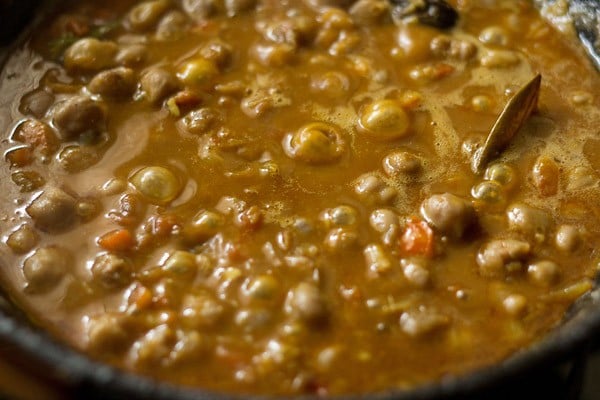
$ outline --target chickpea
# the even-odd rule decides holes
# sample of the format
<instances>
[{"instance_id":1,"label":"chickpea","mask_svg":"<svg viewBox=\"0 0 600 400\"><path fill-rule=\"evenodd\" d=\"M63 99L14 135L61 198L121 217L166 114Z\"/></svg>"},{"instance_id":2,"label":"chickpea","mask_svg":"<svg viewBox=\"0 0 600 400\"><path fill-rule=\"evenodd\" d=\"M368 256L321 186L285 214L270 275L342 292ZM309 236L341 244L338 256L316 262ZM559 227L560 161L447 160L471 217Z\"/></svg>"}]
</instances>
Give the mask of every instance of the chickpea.
<instances>
[{"instance_id":1,"label":"chickpea","mask_svg":"<svg viewBox=\"0 0 600 400\"><path fill-rule=\"evenodd\" d=\"M377 175L372 173L367 173L359 176L354 185L354 190L356 194L366 201L376 204L387 204L394 200L397 195L397 191Z\"/></svg>"},{"instance_id":2,"label":"chickpea","mask_svg":"<svg viewBox=\"0 0 600 400\"><path fill-rule=\"evenodd\" d=\"M273 314L268 308L244 308L235 313L234 320L235 324L243 328L245 332L253 332L268 327L272 322L273 318Z\"/></svg>"},{"instance_id":3,"label":"chickpea","mask_svg":"<svg viewBox=\"0 0 600 400\"><path fill-rule=\"evenodd\" d=\"M71 261L70 254L62 248L52 246L50 247L43 247L38 249L29 257L24 261L23 268L23 273L27 282L27 289L35 293L41 293L49 291L59 284L67 272L71 265Z\"/></svg>"},{"instance_id":4,"label":"chickpea","mask_svg":"<svg viewBox=\"0 0 600 400\"><path fill-rule=\"evenodd\" d=\"M314 325L323 323L329 318L329 311L326 300L319 288L312 283L302 282L289 291L285 305L285 309L286 313L298 319Z\"/></svg>"},{"instance_id":5,"label":"chickpea","mask_svg":"<svg viewBox=\"0 0 600 400\"><path fill-rule=\"evenodd\" d=\"M489 96L483 95L476 95L478 96L474 96L471 100L471 105L474 111L481 112L486 112L490 110L492 106L492 101Z\"/></svg>"},{"instance_id":6,"label":"chickpea","mask_svg":"<svg viewBox=\"0 0 600 400\"><path fill-rule=\"evenodd\" d=\"M571 252L575 250L579 244L581 239L580 233L576 226L568 225L561 225L558 229L556 233L555 240L555 246L560 250L564 252Z\"/></svg>"},{"instance_id":7,"label":"chickpea","mask_svg":"<svg viewBox=\"0 0 600 400\"><path fill-rule=\"evenodd\" d=\"M517 317L522 316L525 312L527 308L527 298L520 294L513 294L506 296L502 302L502 306L505 312L510 315Z\"/></svg>"},{"instance_id":8,"label":"chickpea","mask_svg":"<svg viewBox=\"0 0 600 400\"><path fill-rule=\"evenodd\" d=\"M194 217L190 224L189 224L184 227L183 234L184 238L189 241L195 243L201 243L207 240L218 232L219 228L223 226L225 222L224 217L220 214L210 211L203 211Z\"/></svg>"},{"instance_id":9,"label":"chickpea","mask_svg":"<svg viewBox=\"0 0 600 400\"><path fill-rule=\"evenodd\" d=\"M431 195L423 201L420 208L421 214L427 223L444 234L456 239L463 237L466 232L476 223L477 217L473 205L469 201L450 193Z\"/></svg>"},{"instance_id":10,"label":"chickpea","mask_svg":"<svg viewBox=\"0 0 600 400\"><path fill-rule=\"evenodd\" d=\"M407 151L394 151L384 158L382 163L384 172L390 177L394 177L405 174L414 174L418 172L422 169L422 162L420 158L413 154Z\"/></svg>"},{"instance_id":11,"label":"chickpea","mask_svg":"<svg viewBox=\"0 0 600 400\"><path fill-rule=\"evenodd\" d=\"M390 4L384 0L360 0L355 2L349 9L349 13L357 24L365 26L379 24L384 22L386 18L389 18Z\"/></svg>"},{"instance_id":12,"label":"chickpea","mask_svg":"<svg viewBox=\"0 0 600 400\"><path fill-rule=\"evenodd\" d=\"M113 254L100 254L95 259L91 268L92 275L97 282L109 289L122 287L130 282L133 270L133 266L129 260Z\"/></svg>"},{"instance_id":13,"label":"chickpea","mask_svg":"<svg viewBox=\"0 0 600 400\"><path fill-rule=\"evenodd\" d=\"M141 196L131 193L120 196L118 208L110 213L111 218L121 225L124 226L134 226L141 222L142 219L146 213L147 208ZM125 187L114 194L116 194L124 192L127 185L128 184L124 182Z\"/></svg>"},{"instance_id":14,"label":"chickpea","mask_svg":"<svg viewBox=\"0 0 600 400\"><path fill-rule=\"evenodd\" d=\"M204 107L190 112L178 122L178 126L180 127L190 134L199 135L207 133L218 124L222 120L222 116L218 110L212 108Z\"/></svg>"},{"instance_id":15,"label":"chickpea","mask_svg":"<svg viewBox=\"0 0 600 400\"><path fill-rule=\"evenodd\" d=\"M304 126L297 131L288 135L284 138L283 145L284 150L290 158L310 164L319 164L330 163L338 159L344 152L346 148L346 144L341 131L334 125L322 122L314 122Z\"/></svg>"},{"instance_id":16,"label":"chickpea","mask_svg":"<svg viewBox=\"0 0 600 400\"><path fill-rule=\"evenodd\" d=\"M203 45L199 52L200 56L205 59L212 62L220 68L224 68L228 65L231 60L233 50L231 46L220 40L217 39L210 41Z\"/></svg>"},{"instance_id":17,"label":"chickpea","mask_svg":"<svg viewBox=\"0 0 600 400\"><path fill-rule=\"evenodd\" d=\"M258 45L253 48L254 58L261 64L267 67L279 68L290 64L295 56L296 50L295 46L287 43L278 43L274 44Z\"/></svg>"},{"instance_id":18,"label":"chickpea","mask_svg":"<svg viewBox=\"0 0 600 400\"><path fill-rule=\"evenodd\" d=\"M549 286L556 282L559 276L560 272L560 268L555 262L547 260L542 260L533 263L528 266L527 273L531 281L538 285L543 286Z\"/></svg>"},{"instance_id":19,"label":"chickpea","mask_svg":"<svg viewBox=\"0 0 600 400\"><path fill-rule=\"evenodd\" d=\"M47 187L39 196L34 199L26 209L27 214L31 217L35 224L35 226L43 231L54 232L65 230L71 227L77 221L76 204L76 199L71 195L56 187Z\"/></svg>"},{"instance_id":20,"label":"chickpea","mask_svg":"<svg viewBox=\"0 0 600 400\"><path fill-rule=\"evenodd\" d=\"M325 28L335 29L337 30L348 29L352 28L354 24L351 17L343 10L339 8L330 7L324 9L322 13L318 17L318 22Z\"/></svg>"},{"instance_id":21,"label":"chickpea","mask_svg":"<svg viewBox=\"0 0 600 400\"><path fill-rule=\"evenodd\" d=\"M243 293L249 300L258 301L271 301L276 297L280 289L280 284L278 280L271 275L260 275L248 281L242 288Z\"/></svg>"},{"instance_id":22,"label":"chickpea","mask_svg":"<svg viewBox=\"0 0 600 400\"><path fill-rule=\"evenodd\" d=\"M496 26L490 26L481 31L480 36L479 34L479 39L482 43L490 45L502 46L506 46L508 43L508 39L505 30L500 27Z\"/></svg>"},{"instance_id":23,"label":"chickpea","mask_svg":"<svg viewBox=\"0 0 600 400\"><path fill-rule=\"evenodd\" d=\"M62 139L66 141L86 138L97 139L105 129L107 116L106 115L106 108L102 102L95 101L86 96L77 95L68 98L68 99L59 103L52 109L53 119L52 121Z\"/></svg>"},{"instance_id":24,"label":"chickpea","mask_svg":"<svg viewBox=\"0 0 600 400\"><path fill-rule=\"evenodd\" d=\"M369 273L378 276L385 273L390 271L392 267L392 263L381 246L376 244L370 244L365 247L363 252Z\"/></svg>"},{"instance_id":25,"label":"chickpea","mask_svg":"<svg viewBox=\"0 0 600 400\"><path fill-rule=\"evenodd\" d=\"M147 98L151 103L156 104L163 101L166 97L175 92L179 89L179 83L176 77L171 72L159 67L152 67L143 73L140 80L140 85Z\"/></svg>"},{"instance_id":26,"label":"chickpea","mask_svg":"<svg viewBox=\"0 0 600 400\"><path fill-rule=\"evenodd\" d=\"M127 186L127 182L123 180L116 178L111 178L102 185L99 189L99 193L105 196L109 196L116 195L122 193L126 190Z\"/></svg>"},{"instance_id":27,"label":"chickpea","mask_svg":"<svg viewBox=\"0 0 600 400\"><path fill-rule=\"evenodd\" d=\"M449 53L452 42L452 38L446 35L439 35L435 37L430 41L430 49L433 54L439 57L445 56Z\"/></svg>"},{"instance_id":28,"label":"chickpea","mask_svg":"<svg viewBox=\"0 0 600 400\"><path fill-rule=\"evenodd\" d=\"M440 80L454 73L456 69L452 65L442 62L431 64L420 64L410 70L409 77L416 82L424 85L428 83Z\"/></svg>"},{"instance_id":29,"label":"chickpea","mask_svg":"<svg viewBox=\"0 0 600 400\"><path fill-rule=\"evenodd\" d=\"M255 358L253 362L258 369L267 371L273 368L274 365L282 366L297 365L297 364L302 352L298 345L290 343L277 339L270 339L263 352L259 353Z\"/></svg>"},{"instance_id":30,"label":"chickpea","mask_svg":"<svg viewBox=\"0 0 600 400\"><path fill-rule=\"evenodd\" d=\"M76 209L76 215L80 218L82 222L88 222L92 220L100 214L101 210L101 205L98 199L91 198L86 198L88 199L83 199L77 202Z\"/></svg>"},{"instance_id":31,"label":"chickpea","mask_svg":"<svg viewBox=\"0 0 600 400\"><path fill-rule=\"evenodd\" d=\"M137 81L133 70L129 68L121 67L101 72L90 81L88 88L90 92L112 99L121 99L129 97L136 90Z\"/></svg>"},{"instance_id":32,"label":"chickpea","mask_svg":"<svg viewBox=\"0 0 600 400\"><path fill-rule=\"evenodd\" d=\"M11 179L13 182L19 189L21 193L27 193L35 191L41 187L46 184L46 180L42 175L35 171L16 171L11 174Z\"/></svg>"},{"instance_id":33,"label":"chickpea","mask_svg":"<svg viewBox=\"0 0 600 400\"><path fill-rule=\"evenodd\" d=\"M403 312L400 318L400 326L403 332L412 337L422 337L439 331L446 328L450 325L451 321L449 317L434 310L422 306L417 309Z\"/></svg>"},{"instance_id":34,"label":"chickpea","mask_svg":"<svg viewBox=\"0 0 600 400\"><path fill-rule=\"evenodd\" d=\"M350 80L347 75L337 71L329 71L325 73L314 77L311 83L312 89L332 98L340 98L348 93L350 86Z\"/></svg>"},{"instance_id":35,"label":"chickpea","mask_svg":"<svg viewBox=\"0 0 600 400\"><path fill-rule=\"evenodd\" d=\"M71 173L75 173L83 171L95 164L99 159L99 155L95 152L84 146L75 145L66 147L57 155L57 160L60 166L66 171Z\"/></svg>"},{"instance_id":36,"label":"chickpea","mask_svg":"<svg viewBox=\"0 0 600 400\"><path fill-rule=\"evenodd\" d=\"M422 62L430 58L432 53L430 46L433 39L439 35L439 30L420 24L404 24L398 31L396 39L398 55L402 60L406 60L416 64L417 63Z\"/></svg>"},{"instance_id":37,"label":"chickpea","mask_svg":"<svg viewBox=\"0 0 600 400\"><path fill-rule=\"evenodd\" d=\"M336 41L331 44L328 51L330 55L337 56L341 56L349 54L360 43L361 39L360 35L355 32L341 31ZM382 79L374 75L373 78L374 80L379 81Z\"/></svg>"},{"instance_id":38,"label":"chickpea","mask_svg":"<svg viewBox=\"0 0 600 400\"><path fill-rule=\"evenodd\" d=\"M252 90L242 99L241 106L242 111L248 116L252 118L258 118L264 116L268 112L274 109L291 105L292 101L285 91L281 88L277 87L272 87L268 88L259 88L255 90ZM291 138L287 138L288 142Z\"/></svg>"},{"instance_id":39,"label":"chickpea","mask_svg":"<svg viewBox=\"0 0 600 400\"><path fill-rule=\"evenodd\" d=\"M414 286L418 288L425 288L430 282L430 273L427 268L425 259L415 258L410 259L402 259L401 264L405 278Z\"/></svg>"},{"instance_id":40,"label":"chickpea","mask_svg":"<svg viewBox=\"0 0 600 400\"><path fill-rule=\"evenodd\" d=\"M321 213L319 219L328 227L337 227L350 226L355 224L358 220L358 213L356 209L350 206L342 205L331 209L328 209Z\"/></svg>"},{"instance_id":41,"label":"chickpea","mask_svg":"<svg viewBox=\"0 0 600 400\"><path fill-rule=\"evenodd\" d=\"M207 293L203 293L195 295L191 294L185 295L182 301L182 307L180 315L183 325L192 329L204 329L214 327L222 321L227 311L223 303Z\"/></svg>"},{"instance_id":42,"label":"chickpea","mask_svg":"<svg viewBox=\"0 0 600 400\"><path fill-rule=\"evenodd\" d=\"M165 168L156 166L142 168L131 177L130 181L137 190L151 201L160 204L164 204L169 202L176 198L180 190L180 184L176 176L169 170Z\"/></svg>"},{"instance_id":43,"label":"chickpea","mask_svg":"<svg viewBox=\"0 0 600 400\"><path fill-rule=\"evenodd\" d=\"M132 346L128 356L128 362L135 365L147 367L157 365L169 355L174 339L174 331L166 324L161 324L151 329L141 338L136 341Z\"/></svg>"},{"instance_id":44,"label":"chickpea","mask_svg":"<svg viewBox=\"0 0 600 400\"><path fill-rule=\"evenodd\" d=\"M121 350L126 348L130 336L128 331L124 328L125 322L122 314L110 313L103 313L90 319L87 326L88 346L92 349L98 351L106 351Z\"/></svg>"},{"instance_id":45,"label":"chickpea","mask_svg":"<svg viewBox=\"0 0 600 400\"><path fill-rule=\"evenodd\" d=\"M260 207L256 206L251 206L246 209L236 214L234 218L234 223L238 226L248 230L255 230L259 229L262 225L264 220L264 211Z\"/></svg>"},{"instance_id":46,"label":"chickpea","mask_svg":"<svg viewBox=\"0 0 600 400\"><path fill-rule=\"evenodd\" d=\"M64 64L67 69L95 71L111 67L115 64L115 57L118 51L118 47L115 43L108 41L103 41L93 38L84 38L77 41L66 50L64 57Z\"/></svg>"},{"instance_id":47,"label":"chickpea","mask_svg":"<svg viewBox=\"0 0 600 400\"><path fill-rule=\"evenodd\" d=\"M145 45L139 44L132 44L130 45L122 46L116 55L115 60L117 64L122 66L129 67L134 67L138 66L142 64L146 61L147 55L147 49Z\"/></svg>"},{"instance_id":48,"label":"chickpea","mask_svg":"<svg viewBox=\"0 0 600 400\"><path fill-rule=\"evenodd\" d=\"M39 239L37 233L28 224L22 225L12 233L8 237L6 243L9 248L16 254L23 254L28 252L34 248L37 243Z\"/></svg>"},{"instance_id":49,"label":"chickpea","mask_svg":"<svg viewBox=\"0 0 600 400\"><path fill-rule=\"evenodd\" d=\"M409 117L401 106L394 100L385 99L371 103L362 109L359 116L359 128L364 132L372 135L374 138L382 140L393 140L401 138L405 136L409 133Z\"/></svg>"},{"instance_id":50,"label":"chickpea","mask_svg":"<svg viewBox=\"0 0 600 400\"><path fill-rule=\"evenodd\" d=\"M508 223L510 228L526 235L540 243L544 242L553 222L551 217L546 211L535 208L522 203L515 203L508 207L506 212Z\"/></svg>"},{"instance_id":51,"label":"chickpea","mask_svg":"<svg viewBox=\"0 0 600 400\"><path fill-rule=\"evenodd\" d=\"M186 251L174 251L164 263L162 267L164 271L170 272L180 276L184 276L193 279L194 276L197 269L196 260L196 254Z\"/></svg>"},{"instance_id":52,"label":"chickpea","mask_svg":"<svg viewBox=\"0 0 600 400\"><path fill-rule=\"evenodd\" d=\"M350 248L356 244L358 240L358 234L355 230L348 228L337 228L330 231L327 235L325 239L325 245L332 251L341 251Z\"/></svg>"},{"instance_id":53,"label":"chickpea","mask_svg":"<svg viewBox=\"0 0 600 400\"><path fill-rule=\"evenodd\" d=\"M178 363L184 363L198 359L209 354L212 347L210 342L207 337L207 335L192 330L190 331L185 331L182 333L177 332L178 341L173 346L171 353L169 355L169 362Z\"/></svg>"},{"instance_id":54,"label":"chickpea","mask_svg":"<svg viewBox=\"0 0 600 400\"><path fill-rule=\"evenodd\" d=\"M147 30L153 27L170 6L170 0L155 0L153 1L147 1L143 2L131 9L127 18L130 27L137 31L142 31Z\"/></svg>"},{"instance_id":55,"label":"chickpea","mask_svg":"<svg viewBox=\"0 0 600 400\"><path fill-rule=\"evenodd\" d=\"M319 369L323 371L329 371L337 360L340 358L342 348L338 345L332 345L326 347L318 352L316 356L316 364Z\"/></svg>"},{"instance_id":56,"label":"chickpea","mask_svg":"<svg viewBox=\"0 0 600 400\"><path fill-rule=\"evenodd\" d=\"M393 211L386 209L377 209L372 212L369 219L370 224L372 228L376 231L380 233L384 233L389 231L393 226L399 225L399 218Z\"/></svg>"},{"instance_id":57,"label":"chickpea","mask_svg":"<svg viewBox=\"0 0 600 400\"><path fill-rule=\"evenodd\" d=\"M209 18L214 16L223 11L223 5L224 5L222 0L181 0L181 7L186 14L193 19L198 22L207 20Z\"/></svg>"},{"instance_id":58,"label":"chickpea","mask_svg":"<svg viewBox=\"0 0 600 400\"><path fill-rule=\"evenodd\" d=\"M474 57L478 50L476 46L472 43L464 40L454 39L446 35L440 35L435 37L431 40L430 47L432 53L437 56L440 57L456 59L462 61L467 61Z\"/></svg>"},{"instance_id":59,"label":"chickpea","mask_svg":"<svg viewBox=\"0 0 600 400\"><path fill-rule=\"evenodd\" d=\"M177 77L185 84L191 86L203 84L213 77L218 74L218 70L214 63L201 57L197 57L186 62L180 67Z\"/></svg>"},{"instance_id":60,"label":"chickpea","mask_svg":"<svg viewBox=\"0 0 600 400\"><path fill-rule=\"evenodd\" d=\"M171 11L162 18L158 24L156 31L156 36L159 40L166 41L173 41L182 38L187 28L189 20L186 15L179 11Z\"/></svg>"},{"instance_id":61,"label":"chickpea","mask_svg":"<svg viewBox=\"0 0 600 400\"><path fill-rule=\"evenodd\" d=\"M516 52L505 50L491 50L481 56L480 62L482 66L489 68L506 68L511 67L517 64L521 61L519 57Z\"/></svg>"},{"instance_id":62,"label":"chickpea","mask_svg":"<svg viewBox=\"0 0 600 400\"><path fill-rule=\"evenodd\" d=\"M449 52L449 56L462 61L467 61L471 59L475 56L479 49L472 43L468 41L462 40L453 40L451 44Z\"/></svg>"}]
</instances>

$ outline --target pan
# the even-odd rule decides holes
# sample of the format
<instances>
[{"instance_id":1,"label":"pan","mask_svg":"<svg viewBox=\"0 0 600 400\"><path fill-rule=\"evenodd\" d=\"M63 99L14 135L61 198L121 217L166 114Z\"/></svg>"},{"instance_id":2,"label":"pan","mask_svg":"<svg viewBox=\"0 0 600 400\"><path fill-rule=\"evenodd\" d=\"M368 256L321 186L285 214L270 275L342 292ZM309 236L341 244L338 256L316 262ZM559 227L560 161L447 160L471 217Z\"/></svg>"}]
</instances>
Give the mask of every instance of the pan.
<instances>
[{"instance_id":1,"label":"pan","mask_svg":"<svg viewBox=\"0 0 600 400\"><path fill-rule=\"evenodd\" d=\"M28 372L38 380L54 388L63 396L71 398L104 399L144 399L168 400L241 399L240 397L178 387L119 370L92 360L59 342L42 330L22 312L18 309L8 295L0 290L0 342L15 349L15 355L10 361ZM392 391L367 395L342 397L351 400L365 399L382 400L476 399L497 388L508 385L516 379L542 366L559 365L567 361L575 360L570 379L578 379L578 361L596 345L594 338L600 331L600 285L598 280L595 288L580 299L569 310L562 323L542 340L529 347L518 352L499 364L457 377L451 377L406 391ZM600 2L593 0L570 0L567 20L561 18L561 24L568 29L574 29L590 59L600 71ZM39 0L0 0L0 64L4 61L12 45L18 43L18 38L39 8L43 6ZM543 15L555 0L535 0ZM244 399L260 399L264 397L251 396ZM298 398L309 399L313 397L305 396Z\"/></svg>"}]
</instances>

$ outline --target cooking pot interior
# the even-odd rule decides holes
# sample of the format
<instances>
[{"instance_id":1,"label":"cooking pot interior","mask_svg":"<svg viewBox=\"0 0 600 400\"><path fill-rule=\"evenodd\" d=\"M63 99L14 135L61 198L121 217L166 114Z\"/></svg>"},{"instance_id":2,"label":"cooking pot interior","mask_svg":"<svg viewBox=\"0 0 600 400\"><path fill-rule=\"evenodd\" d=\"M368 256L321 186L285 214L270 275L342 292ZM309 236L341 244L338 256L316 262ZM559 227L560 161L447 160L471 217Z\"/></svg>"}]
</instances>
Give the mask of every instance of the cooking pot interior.
<instances>
[{"instance_id":1,"label":"cooking pot interior","mask_svg":"<svg viewBox=\"0 0 600 400\"><path fill-rule=\"evenodd\" d=\"M133 399L137 398L168 399L224 399L233 397L183 389L155 382L99 364L68 348L38 328L35 323L19 310L5 293L0 292L0 340L13 344L28 362L35 374L65 388L71 393L80 394L90 398ZM477 397L478 391L511 379L539 365L564 361L592 346L595 334L600 331L600 288L596 284L596 288L576 302L566 316L563 323L540 342L514 355L499 365L484 369L468 375L450 378L406 392L395 392L372 395L369 399L420 399ZM579 37L591 59L600 69L600 3L592 0L571 1L570 12ZM8 2L3 8L3 21L0 25L0 41L7 43L14 39L39 2L33 0ZM551 2L536 0L537 4L543 9Z\"/></svg>"}]
</instances>

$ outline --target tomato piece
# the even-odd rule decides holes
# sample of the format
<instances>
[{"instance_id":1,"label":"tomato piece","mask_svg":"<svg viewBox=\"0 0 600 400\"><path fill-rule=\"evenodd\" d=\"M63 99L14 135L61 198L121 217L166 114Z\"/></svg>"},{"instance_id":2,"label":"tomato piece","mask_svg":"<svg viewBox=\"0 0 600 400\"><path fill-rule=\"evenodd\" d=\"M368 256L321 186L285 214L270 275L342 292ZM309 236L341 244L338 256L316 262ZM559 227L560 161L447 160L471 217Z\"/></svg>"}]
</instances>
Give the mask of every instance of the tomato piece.
<instances>
[{"instance_id":1,"label":"tomato piece","mask_svg":"<svg viewBox=\"0 0 600 400\"><path fill-rule=\"evenodd\" d=\"M404 232L400 240L400 247L402 251L409 255L419 255L429 257L433 257L434 243L434 233L431 227L425 221L415 217L411 217L408 221Z\"/></svg>"},{"instance_id":2,"label":"tomato piece","mask_svg":"<svg viewBox=\"0 0 600 400\"><path fill-rule=\"evenodd\" d=\"M131 232L125 229L119 229L114 231L107 233L98 239L98 245L104 249L108 251L115 252L121 252L131 250L135 246L136 242Z\"/></svg>"}]
</instances>

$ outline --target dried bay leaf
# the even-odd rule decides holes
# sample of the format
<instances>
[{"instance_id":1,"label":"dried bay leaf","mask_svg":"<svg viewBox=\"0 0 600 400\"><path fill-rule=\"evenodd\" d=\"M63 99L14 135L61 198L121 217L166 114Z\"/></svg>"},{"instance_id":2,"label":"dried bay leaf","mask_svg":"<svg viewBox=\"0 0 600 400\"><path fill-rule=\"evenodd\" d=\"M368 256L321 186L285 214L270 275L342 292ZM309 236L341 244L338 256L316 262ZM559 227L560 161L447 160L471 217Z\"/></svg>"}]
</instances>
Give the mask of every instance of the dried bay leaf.
<instances>
[{"instance_id":1,"label":"dried bay leaf","mask_svg":"<svg viewBox=\"0 0 600 400\"><path fill-rule=\"evenodd\" d=\"M537 108L541 83L541 75L538 74L518 91L509 101L496 121L486 139L484 145L473 154L471 166L474 173L481 173L485 167L491 160L499 155L508 145L512 139Z\"/></svg>"}]
</instances>

